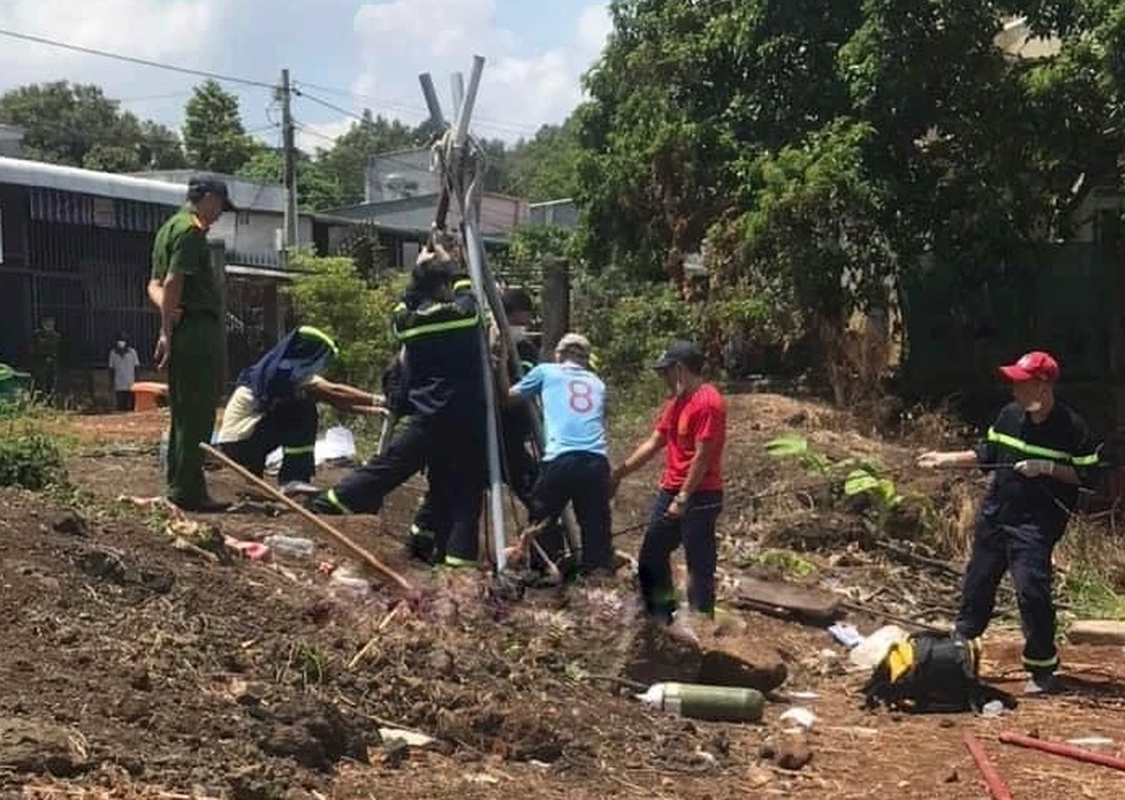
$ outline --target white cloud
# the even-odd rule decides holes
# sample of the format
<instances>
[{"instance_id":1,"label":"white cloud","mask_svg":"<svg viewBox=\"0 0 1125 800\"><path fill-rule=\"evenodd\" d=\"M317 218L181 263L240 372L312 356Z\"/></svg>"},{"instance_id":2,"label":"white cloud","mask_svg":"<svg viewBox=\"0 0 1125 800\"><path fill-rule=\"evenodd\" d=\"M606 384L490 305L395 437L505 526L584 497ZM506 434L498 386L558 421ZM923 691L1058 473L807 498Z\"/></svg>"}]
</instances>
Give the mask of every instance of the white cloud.
<instances>
[{"instance_id":1,"label":"white cloud","mask_svg":"<svg viewBox=\"0 0 1125 800\"><path fill-rule=\"evenodd\" d=\"M487 57L473 128L483 135L511 140L532 135L541 124L562 122L581 99L580 76L599 54L611 27L606 5L592 5L584 8L569 39L564 44L530 57L518 53L516 34L497 23L495 0L395 0L361 7L355 15L355 29L361 41L362 72L353 86L355 93L372 98L376 111L401 116L417 121L425 115L416 75L426 70L432 74L446 115L451 114L448 74L457 70L468 74L474 53Z\"/></svg>"},{"instance_id":2,"label":"white cloud","mask_svg":"<svg viewBox=\"0 0 1125 800\"><path fill-rule=\"evenodd\" d=\"M332 122L317 124L304 124L295 131L295 141L298 148L310 154L315 153L317 149L330 149L335 139L347 132L355 121L353 118L344 118Z\"/></svg>"},{"instance_id":3,"label":"white cloud","mask_svg":"<svg viewBox=\"0 0 1125 800\"><path fill-rule=\"evenodd\" d=\"M148 0L22 0L0 0L0 23L7 29L71 44L149 59L170 61L180 65L195 66L209 55L205 46L218 19L215 0L170 0L164 3ZM80 68L99 73L113 70L122 75L121 63L45 45L6 38L0 50L0 80L9 85L20 82L22 76L38 81L45 68L61 75ZM85 75L71 74L74 80L88 80Z\"/></svg>"},{"instance_id":4,"label":"white cloud","mask_svg":"<svg viewBox=\"0 0 1125 800\"><path fill-rule=\"evenodd\" d=\"M582 56L592 60L596 59L601 52L612 29L612 22L607 5L586 6L580 15L577 27L577 44L579 52Z\"/></svg>"},{"instance_id":5,"label":"white cloud","mask_svg":"<svg viewBox=\"0 0 1125 800\"><path fill-rule=\"evenodd\" d=\"M273 43L265 52L244 25L234 25L232 3L219 0L0 0L0 28L49 40L192 69L243 74L243 67L228 63L231 53L251 50L258 54L251 64L273 57ZM100 86L108 97L122 100L124 109L178 129L182 123L184 104L203 77L158 69L0 35L0 93L27 84L62 80ZM223 86L240 97L244 124L256 132L267 124L268 90L231 83ZM271 71L245 67L245 74L257 79ZM240 0L264 4L267 0Z\"/></svg>"},{"instance_id":6,"label":"white cloud","mask_svg":"<svg viewBox=\"0 0 1125 800\"><path fill-rule=\"evenodd\" d=\"M391 2L363 6L356 12L355 27L369 44L377 43L386 54L409 55L422 49L431 57L446 58L463 52L477 42L492 38L496 33L496 0L395 0Z\"/></svg>"}]
</instances>

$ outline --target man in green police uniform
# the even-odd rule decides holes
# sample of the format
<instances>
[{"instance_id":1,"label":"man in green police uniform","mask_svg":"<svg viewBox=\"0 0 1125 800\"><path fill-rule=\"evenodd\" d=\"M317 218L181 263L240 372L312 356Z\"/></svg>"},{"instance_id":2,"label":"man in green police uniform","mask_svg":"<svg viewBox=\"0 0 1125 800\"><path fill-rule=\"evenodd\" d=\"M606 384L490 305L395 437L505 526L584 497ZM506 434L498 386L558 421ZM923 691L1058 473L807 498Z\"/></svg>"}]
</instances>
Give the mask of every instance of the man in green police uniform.
<instances>
[{"instance_id":1,"label":"man in green police uniform","mask_svg":"<svg viewBox=\"0 0 1125 800\"><path fill-rule=\"evenodd\" d=\"M210 499L206 488L200 442L210 442L221 388L219 371L225 327L221 318L221 280L214 274L207 237L208 228L226 211L234 210L225 183L207 178L190 179L186 205L163 225L156 235L148 296L161 311L161 328L153 359L161 370L167 367L171 418L166 477L168 499L187 511L219 511L225 507Z\"/></svg>"}]
</instances>

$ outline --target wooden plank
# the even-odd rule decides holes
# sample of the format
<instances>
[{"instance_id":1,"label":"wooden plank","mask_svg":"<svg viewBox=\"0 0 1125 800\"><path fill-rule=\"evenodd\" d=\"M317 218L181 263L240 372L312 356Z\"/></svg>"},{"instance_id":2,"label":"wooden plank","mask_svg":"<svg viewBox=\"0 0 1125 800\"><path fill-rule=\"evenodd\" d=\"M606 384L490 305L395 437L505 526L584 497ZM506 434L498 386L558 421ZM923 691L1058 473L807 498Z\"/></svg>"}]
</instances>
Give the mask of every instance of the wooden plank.
<instances>
[{"instance_id":1,"label":"wooden plank","mask_svg":"<svg viewBox=\"0 0 1125 800\"><path fill-rule=\"evenodd\" d=\"M843 615L840 598L827 591L780 582L768 581L752 578L744 578L740 581L735 600L736 604L764 613L798 617L811 620L828 621L836 619Z\"/></svg>"},{"instance_id":2,"label":"wooden plank","mask_svg":"<svg viewBox=\"0 0 1125 800\"><path fill-rule=\"evenodd\" d=\"M1067 638L1070 643L1077 644L1102 645L1125 645L1125 621L1105 620L1077 620L1071 624L1067 633Z\"/></svg>"}]
</instances>

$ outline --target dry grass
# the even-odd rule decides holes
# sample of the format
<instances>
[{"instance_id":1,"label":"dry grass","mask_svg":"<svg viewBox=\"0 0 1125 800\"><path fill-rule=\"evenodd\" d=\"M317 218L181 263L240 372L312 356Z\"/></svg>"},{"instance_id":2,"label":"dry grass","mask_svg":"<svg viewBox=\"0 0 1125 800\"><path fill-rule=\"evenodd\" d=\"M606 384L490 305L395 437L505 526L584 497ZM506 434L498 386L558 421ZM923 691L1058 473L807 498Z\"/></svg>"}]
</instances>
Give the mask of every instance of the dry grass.
<instances>
[{"instance_id":1,"label":"dry grass","mask_svg":"<svg viewBox=\"0 0 1125 800\"><path fill-rule=\"evenodd\" d=\"M948 500L936 508L932 528L929 533L933 545L937 551L951 558L958 559L966 559L971 550L975 520L979 498L979 491L970 484L958 482L951 487Z\"/></svg>"}]
</instances>

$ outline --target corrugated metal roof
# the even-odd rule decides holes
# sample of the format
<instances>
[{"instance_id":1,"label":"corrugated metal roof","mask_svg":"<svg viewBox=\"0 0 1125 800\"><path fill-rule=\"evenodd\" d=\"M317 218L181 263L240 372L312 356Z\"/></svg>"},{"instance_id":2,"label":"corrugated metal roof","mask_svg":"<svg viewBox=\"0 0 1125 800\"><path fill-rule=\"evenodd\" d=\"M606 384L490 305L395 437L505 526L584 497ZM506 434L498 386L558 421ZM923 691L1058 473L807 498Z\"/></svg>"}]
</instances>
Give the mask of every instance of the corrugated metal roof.
<instances>
[{"instance_id":1,"label":"corrugated metal roof","mask_svg":"<svg viewBox=\"0 0 1125 800\"><path fill-rule=\"evenodd\" d=\"M102 197L123 199L177 207L186 201L185 187L179 184L32 161L0 156L0 183L48 188Z\"/></svg>"},{"instance_id":2,"label":"corrugated metal roof","mask_svg":"<svg viewBox=\"0 0 1125 800\"><path fill-rule=\"evenodd\" d=\"M131 174L138 177L146 177L151 180L166 181L186 186L191 177L198 176L220 180L226 183L232 202L241 211L254 211L284 214L285 204L285 189L281 184L265 183L247 178L229 174L183 169L179 170L158 170Z\"/></svg>"}]
</instances>

